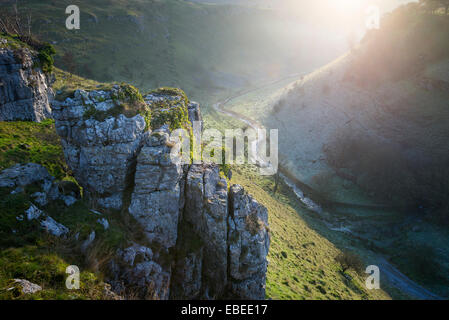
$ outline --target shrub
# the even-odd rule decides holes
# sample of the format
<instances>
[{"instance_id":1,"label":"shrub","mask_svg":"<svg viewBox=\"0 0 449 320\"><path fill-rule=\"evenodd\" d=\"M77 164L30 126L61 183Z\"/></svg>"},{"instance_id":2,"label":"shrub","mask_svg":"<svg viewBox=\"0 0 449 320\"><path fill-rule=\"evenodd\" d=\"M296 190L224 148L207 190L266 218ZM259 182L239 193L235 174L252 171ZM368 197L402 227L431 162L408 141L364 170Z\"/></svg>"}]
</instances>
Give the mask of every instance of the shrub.
<instances>
[{"instance_id":1,"label":"shrub","mask_svg":"<svg viewBox=\"0 0 449 320\"><path fill-rule=\"evenodd\" d=\"M344 252L341 252L336 256L335 261L340 264L341 267L343 272L347 272L346 271L351 269L360 274L363 272L363 263L359 257L355 254L347 251L342 251Z\"/></svg>"},{"instance_id":2,"label":"shrub","mask_svg":"<svg viewBox=\"0 0 449 320\"><path fill-rule=\"evenodd\" d=\"M53 56L57 53L53 46L49 44L45 44L39 51L38 56L40 62L40 66L43 72L48 73L49 73L53 72L54 68L54 60Z\"/></svg>"},{"instance_id":3,"label":"shrub","mask_svg":"<svg viewBox=\"0 0 449 320\"><path fill-rule=\"evenodd\" d=\"M428 285L437 284L442 285L449 282L441 272L442 269L437 259L438 255L435 249L429 245L425 244L415 243L408 245L399 252L401 253L394 258L394 262L401 266L404 271L408 273L409 276L417 278L424 284Z\"/></svg>"},{"instance_id":4,"label":"shrub","mask_svg":"<svg viewBox=\"0 0 449 320\"><path fill-rule=\"evenodd\" d=\"M264 228L264 224L258 217L256 212L251 212L250 214L246 216L245 221L246 225L246 229L252 234L250 235L255 235Z\"/></svg>"}]
</instances>

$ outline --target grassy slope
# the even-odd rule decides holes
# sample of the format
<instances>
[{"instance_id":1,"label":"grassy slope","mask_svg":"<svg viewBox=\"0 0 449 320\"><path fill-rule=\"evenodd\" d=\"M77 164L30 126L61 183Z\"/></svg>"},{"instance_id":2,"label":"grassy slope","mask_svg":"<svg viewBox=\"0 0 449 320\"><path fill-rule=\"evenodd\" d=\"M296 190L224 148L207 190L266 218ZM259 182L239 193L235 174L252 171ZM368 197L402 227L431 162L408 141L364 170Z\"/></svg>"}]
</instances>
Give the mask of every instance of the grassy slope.
<instances>
[{"instance_id":1,"label":"grassy slope","mask_svg":"<svg viewBox=\"0 0 449 320\"><path fill-rule=\"evenodd\" d=\"M236 90L263 79L275 79L294 70L303 70L311 65L318 66L334 57L334 49L328 45L328 49L311 56L303 48L314 49L307 35L317 30L310 29L299 22L286 19L271 10L224 5L207 4L176 0L81 0L76 3L81 9L81 30L69 30L65 29L65 8L73 2L69 0L23 0L18 3L19 10L25 14L31 11L33 20L33 31L41 39L54 43L57 50L56 66L67 69L67 64L61 59L65 52L72 53L77 66L72 72L88 78L106 82L114 81L131 83L142 90L163 86L173 86L183 88L191 99L202 101L209 96L211 91ZM318 47L326 45L324 39L315 39ZM11 7L9 3L0 3L0 9Z\"/></svg>"},{"instance_id":2,"label":"grassy slope","mask_svg":"<svg viewBox=\"0 0 449 320\"><path fill-rule=\"evenodd\" d=\"M282 26L282 20L265 10L202 4L173 0L133 0L129 1L117 0L77 1L81 11L81 30L70 31L65 28L65 19L64 10L71 2L67 0L46 0L38 1L24 0L19 3L19 9L25 12L32 11L34 32L41 38L50 42L54 42L57 49L56 66L63 66L61 58L65 52L72 52L78 67L75 71L81 75L101 81L123 81L131 83L144 90L162 86L180 86L195 99L208 90L231 86L234 81L244 86L248 77L259 77L267 75L271 67L266 63L268 58L271 65L281 65L287 56L294 63L292 49L279 50L280 32L285 31ZM290 42L284 40L284 46Z\"/></svg>"},{"instance_id":3,"label":"grassy slope","mask_svg":"<svg viewBox=\"0 0 449 320\"><path fill-rule=\"evenodd\" d=\"M402 132L404 141L411 141L428 148L427 154L442 158L447 156L447 148L442 145L446 142L448 117L447 105L448 91L439 89L427 90L420 85L418 79L425 77L440 81L448 81L449 55L447 39L449 18L438 16L417 15L404 16L398 11L390 19L382 30L367 37L366 42L354 54L353 70L374 82L379 81L383 83L377 90L386 96L403 98L397 103L385 106L381 117L374 119L388 128L388 121L395 119L409 123L412 130ZM363 252L375 242L376 250L389 257L391 262L410 278L441 296L448 296L447 284L449 280L447 276L449 251L447 246L449 234L447 227L431 217L406 221L400 212L392 211L385 212L386 216L375 219L367 212L354 210L343 216L334 210L332 214L348 221L356 221L362 219L372 226L372 233L368 234L369 241L357 242L357 247ZM233 110L263 122L265 117L274 117L270 113L281 90L273 86L270 90L261 90L232 101L227 107ZM324 80L329 77L329 69L342 63L342 59L307 76L305 82L315 77ZM341 236L333 237L325 235L333 244L342 243L356 247ZM401 232L392 235L385 231L392 226L399 226ZM290 94L294 103L291 107L301 108L301 100L294 102L294 95ZM426 59L422 66L418 61L420 55L425 55ZM424 133L416 129L415 125L427 129ZM383 54L392 58L383 59ZM354 92L362 90L356 86ZM366 70L361 65L371 67ZM402 42L397 39L407 39ZM374 52L374 58L369 54ZM369 91L369 86L363 90ZM388 28L394 31L389 33ZM287 114L284 119L289 119Z\"/></svg>"},{"instance_id":4,"label":"grassy slope","mask_svg":"<svg viewBox=\"0 0 449 320\"><path fill-rule=\"evenodd\" d=\"M381 290L367 291L364 287L364 278L353 271L346 272L353 280L348 280L341 271L341 267L334 259L340 251L332 243L309 227L302 217L307 209L292 206L291 202L296 202L287 187L281 183L277 194L273 196L273 179L259 176L256 172L241 167L233 169L232 183L237 183L243 185L247 191L268 208L271 239L267 280L267 298L276 299L389 299L388 294Z\"/></svg>"},{"instance_id":5,"label":"grassy slope","mask_svg":"<svg viewBox=\"0 0 449 320\"><path fill-rule=\"evenodd\" d=\"M30 207L30 195L38 191L37 186L29 186L23 192L12 194L9 188L0 188L0 299L104 299L103 290L102 273L97 269L91 267L91 262L80 254L80 243L73 240L73 235L79 232L81 239L85 239L86 235L93 229L103 239L109 239L101 242L110 244L119 242L115 226L112 233L106 233L101 226L94 224L97 218L90 212L85 204L81 200L68 208L59 200L43 208L45 212L59 222L70 228L71 232L69 239L60 239L43 233L37 221L20 221L16 218ZM66 269L69 265L76 265L80 267L80 290L72 291L65 289ZM41 286L43 290L33 295L24 295L18 290L7 290L13 286L13 279L25 279ZM15 131L20 133L22 127L18 126Z\"/></svg>"},{"instance_id":6,"label":"grassy slope","mask_svg":"<svg viewBox=\"0 0 449 320\"><path fill-rule=\"evenodd\" d=\"M66 177L68 170L62 152L62 148L59 141L59 137L55 131L54 122L50 120L46 120L41 123L25 122L0 122L0 171L17 163L25 163L32 162L40 164L46 167L52 175L60 179Z\"/></svg>"}]
</instances>

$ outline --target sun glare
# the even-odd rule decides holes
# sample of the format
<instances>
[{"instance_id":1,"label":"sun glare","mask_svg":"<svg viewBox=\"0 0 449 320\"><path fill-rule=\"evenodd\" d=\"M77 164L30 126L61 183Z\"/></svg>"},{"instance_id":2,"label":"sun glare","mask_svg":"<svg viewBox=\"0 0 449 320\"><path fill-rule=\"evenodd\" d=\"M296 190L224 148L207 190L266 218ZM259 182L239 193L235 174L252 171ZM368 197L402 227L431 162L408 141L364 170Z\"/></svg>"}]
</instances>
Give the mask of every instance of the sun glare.
<instances>
[{"instance_id":1,"label":"sun glare","mask_svg":"<svg viewBox=\"0 0 449 320\"><path fill-rule=\"evenodd\" d=\"M349 11L356 9L360 6L360 0L333 0L334 4L341 10L351 10Z\"/></svg>"}]
</instances>

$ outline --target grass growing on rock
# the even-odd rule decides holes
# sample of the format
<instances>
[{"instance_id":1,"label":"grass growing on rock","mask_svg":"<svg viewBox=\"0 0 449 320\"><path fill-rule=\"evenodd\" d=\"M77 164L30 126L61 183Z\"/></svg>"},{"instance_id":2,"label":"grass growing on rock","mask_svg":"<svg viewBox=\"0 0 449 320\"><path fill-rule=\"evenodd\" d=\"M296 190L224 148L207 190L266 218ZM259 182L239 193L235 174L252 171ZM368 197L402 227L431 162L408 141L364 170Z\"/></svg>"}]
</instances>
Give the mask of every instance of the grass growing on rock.
<instances>
[{"instance_id":1,"label":"grass growing on rock","mask_svg":"<svg viewBox=\"0 0 449 320\"><path fill-rule=\"evenodd\" d=\"M46 120L40 123L32 122L0 122L0 170L10 167L18 163L22 164L32 162L40 164L47 168L50 174L54 176L58 179L62 179L68 176L69 172L62 151L62 147L54 126L54 121L50 120Z\"/></svg>"},{"instance_id":2,"label":"grass growing on rock","mask_svg":"<svg viewBox=\"0 0 449 320\"><path fill-rule=\"evenodd\" d=\"M94 80L88 79L69 73L58 68L55 68L53 73L54 77L54 81L52 87L56 94L56 100L62 101L69 97L73 97L74 92L79 89L87 91L98 90L102 90L106 91L111 90L114 83L102 83Z\"/></svg>"},{"instance_id":3,"label":"grass growing on rock","mask_svg":"<svg viewBox=\"0 0 449 320\"><path fill-rule=\"evenodd\" d=\"M153 102L151 105L152 112L151 127L156 129L165 124L169 124L170 130L175 130L180 128L189 129L191 128L191 124L188 118L188 107L189 101L184 91L178 88L163 87L149 92L149 94L158 95L168 98L163 101Z\"/></svg>"},{"instance_id":4,"label":"grass growing on rock","mask_svg":"<svg viewBox=\"0 0 449 320\"><path fill-rule=\"evenodd\" d=\"M40 67L44 73L48 74L53 72L54 68L54 56L56 52L55 48L51 44L39 41L33 38L27 39L27 43L23 42L21 37L4 33L0 33L0 38L5 39L7 42L0 45L0 46L17 52L19 50L26 48L34 52L37 52L37 56L38 60L36 62L35 67Z\"/></svg>"}]
</instances>

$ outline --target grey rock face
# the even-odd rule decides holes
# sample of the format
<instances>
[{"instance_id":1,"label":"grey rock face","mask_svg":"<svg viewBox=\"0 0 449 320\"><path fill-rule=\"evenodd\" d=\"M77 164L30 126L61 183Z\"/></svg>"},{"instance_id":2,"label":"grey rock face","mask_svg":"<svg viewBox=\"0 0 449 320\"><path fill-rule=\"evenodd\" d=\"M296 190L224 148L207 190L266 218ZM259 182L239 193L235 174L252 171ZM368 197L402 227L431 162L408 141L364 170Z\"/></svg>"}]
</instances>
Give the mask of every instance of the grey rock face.
<instances>
[{"instance_id":1,"label":"grey rock face","mask_svg":"<svg viewBox=\"0 0 449 320\"><path fill-rule=\"evenodd\" d=\"M25 211L27 219L27 220L31 221L30 220L38 219L43 213L42 210L41 210L34 205L31 205L29 209Z\"/></svg>"},{"instance_id":2,"label":"grey rock face","mask_svg":"<svg viewBox=\"0 0 449 320\"><path fill-rule=\"evenodd\" d=\"M180 228L178 236L178 243L176 247L176 257L171 279L170 298L178 300L190 300L197 299L202 296L202 266L204 257L203 252L202 240L198 235L194 234L186 223L182 222L184 226Z\"/></svg>"},{"instance_id":3,"label":"grey rock face","mask_svg":"<svg viewBox=\"0 0 449 320\"><path fill-rule=\"evenodd\" d=\"M25 212L28 221L35 220L37 219L39 221L40 225L46 232L58 237L64 236L69 233L69 229L63 225L57 222L56 221L34 205L32 204ZM18 216L18 221L23 221L22 216Z\"/></svg>"},{"instance_id":4,"label":"grey rock face","mask_svg":"<svg viewBox=\"0 0 449 320\"><path fill-rule=\"evenodd\" d=\"M27 280L21 279L14 279L14 283L18 286L20 287L22 293L25 294L33 294L37 292L42 290L42 287Z\"/></svg>"},{"instance_id":5,"label":"grey rock face","mask_svg":"<svg viewBox=\"0 0 449 320\"><path fill-rule=\"evenodd\" d=\"M149 242L156 242L167 250L176 244L179 215L179 205L182 195L179 183L183 173L180 162L173 162L170 156L171 148L164 143L168 140L168 133L161 131L155 131L151 135L146 137L142 148L137 158L137 165L135 175L134 191L132 195L129 211L144 227L145 232Z\"/></svg>"},{"instance_id":6,"label":"grey rock face","mask_svg":"<svg viewBox=\"0 0 449 320\"><path fill-rule=\"evenodd\" d=\"M34 53L27 49L19 49L19 51L14 51L4 48L0 48L0 121L6 121L27 120L39 122L46 118L51 117L51 109L50 104L53 97L53 93L46 75L38 68L33 67L37 59Z\"/></svg>"},{"instance_id":7,"label":"grey rock face","mask_svg":"<svg viewBox=\"0 0 449 320\"><path fill-rule=\"evenodd\" d=\"M229 249L230 289L229 296L241 299L263 299L265 295L266 272L268 264L266 257L268 253L270 241L268 233L268 216L267 209L261 205L249 195L245 193L243 188L238 185L233 185L230 190L231 213L228 219L229 223Z\"/></svg>"},{"instance_id":8,"label":"grey rock face","mask_svg":"<svg viewBox=\"0 0 449 320\"><path fill-rule=\"evenodd\" d=\"M136 288L140 296L150 299L164 300L168 299L170 275L162 269L160 265L153 261L154 254L150 248L135 244L123 250L118 250L116 261L112 261L111 268L115 278L111 281L114 291L122 293L125 286L128 287L130 286Z\"/></svg>"},{"instance_id":9,"label":"grey rock face","mask_svg":"<svg viewBox=\"0 0 449 320\"><path fill-rule=\"evenodd\" d=\"M0 172L0 187L7 187L11 188L22 187L36 182L47 181L52 181L53 177L48 173L47 169L40 165L32 163L27 164L23 165L18 164L10 168L5 169Z\"/></svg>"},{"instance_id":10,"label":"grey rock face","mask_svg":"<svg viewBox=\"0 0 449 320\"><path fill-rule=\"evenodd\" d=\"M264 299L267 263L266 258L269 246L268 219L267 210L246 193L241 186L236 185L232 186L228 195L226 179L220 177L218 167L214 165L192 165L187 173L185 195L186 199L178 235L179 239L176 249L177 254L175 267L173 271L171 291L171 298L178 299L220 299L224 298L243 299Z\"/></svg>"},{"instance_id":11,"label":"grey rock face","mask_svg":"<svg viewBox=\"0 0 449 320\"><path fill-rule=\"evenodd\" d=\"M12 193L22 192L25 186L32 184L36 184L40 185L41 191L35 193L31 195L34 203L40 206L44 206L51 200L61 199L62 195L59 192L57 183L55 182L53 177L49 174L46 168L38 164L32 163L26 164L18 164L12 167L5 169L0 172L0 187L4 187L14 189Z\"/></svg>"},{"instance_id":12,"label":"grey rock face","mask_svg":"<svg viewBox=\"0 0 449 320\"><path fill-rule=\"evenodd\" d=\"M189 119L192 123L195 121L200 123L200 129L199 127L200 133L203 129L203 121L199 104L195 102L191 102L188 106L188 115Z\"/></svg>"},{"instance_id":13,"label":"grey rock face","mask_svg":"<svg viewBox=\"0 0 449 320\"><path fill-rule=\"evenodd\" d=\"M186 231L197 235L202 243L202 253L206 258L202 263L201 295L207 299L215 299L221 297L224 293L227 280L227 217L228 213L227 198L227 184L225 179L220 178L219 171L217 166L206 166L192 165L187 175L186 186L186 199L183 217L183 222L189 225L191 230Z\"/></svg>"},{"instance_id":14,"label":"grey rock face","mask_svg":"<svg viewBox=\"0 0 449 320\"><path fill-rule=\"evenodd\" d=\"M55 236L60 237L68 233L69 229L63 225L57 222L52 218L50 216L46 216L44 220L42 220L40 224L41 224L42 228L45 230L49 233Z\"/></svg>"},{"instance_id":15,"label":"grey rock face","mask_svg":"<svg viewBox=\"0 0 449 320\"><path fill-rule=\"evenodd\" d=\"M87 238L86 241L85 239L81 245L81 250L84 252L88 251L87 250L91 245L94 241L96 237L96 235L95 231L91 231L91 232Z\"/></svg>"},{"instance_id":16,"label":"grey rock face","mask_svg":"<svg viewBox=\"0 0 449 320\"><path fill-rule=\"evenodd\" d=\"M53 105L56 129L61 139L67 163L72 170L90 198L95 199L100 206L105 208L118 209L122 208L123 194L130 183L127 179L135 163L135 158L141 147L146 125L143 116L137 115L129 119L122 114L116 117L110 116L103 121L99 121L92 118L85 119L84 114L92 107L99 111L106 111L115 106L110 93L99 91L88 92L78 90L73 99L69 98L62 103L56 101Z\"/></svg>"},{"instance_id":17,"label":"grey rock face","mask_svg":"<svg viewBox=\"0 0 449 320\"><path fill-rule=\"evenodd\" d=\"M109 223L107 219L103 218L99 219L96 221L103 226L104 230L108 230L109 228Z\"/></svg>"}]
</instances>

